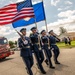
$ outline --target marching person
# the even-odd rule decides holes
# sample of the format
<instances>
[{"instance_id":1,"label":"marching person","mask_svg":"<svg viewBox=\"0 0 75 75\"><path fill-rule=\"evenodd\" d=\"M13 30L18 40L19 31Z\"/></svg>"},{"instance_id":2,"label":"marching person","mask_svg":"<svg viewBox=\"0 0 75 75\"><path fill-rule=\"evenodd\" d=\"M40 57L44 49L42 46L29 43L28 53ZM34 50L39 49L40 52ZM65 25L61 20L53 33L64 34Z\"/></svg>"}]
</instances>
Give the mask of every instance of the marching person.
<instances>
[{"instance_id":1,"label":"marching person","mask_svg":"<svg viewBox=\"0 0 75 75\"><path fill-rule=\"evenodd\" d=\"M58 62L58 57L60 53L58 46L56 44L57 41L60 41L60 39L56 37L52 29L51 31L49 31L50 38L49 36L50 41L50 45L53 50L52 50L54 54L54 58L55 64L60 64L59 60Z\"/></svg>"},{"instance_id":2,"label":"marching person","mask_svg":"<svg viewBox=\"0 0 75 75\"><path fill-rule=\"evenodd\" d=\"M65 37L64 36L64 41L66 46L68 42L67 43L67 38Z\"/></svg>"},{"instance_id":3,"label":"marching person","mask_svg":"<svg viewBox=\"0 0 75 75\"><path fill-rule=\"evenodd\" d=\"M31 29L32 33L30 36L31 42L33 46L33 49L35 57L37 61L37 65L40 70L43 74L47 74L46 73L42 65L43 60L44 62L44 57L43 53L41 49L40 40L39 33L38 35L36 27L32 27Z\"/></svg>"},{"instance_id":4,"label":"marching person","mask_svg":"<svg viewBox=\"0 0 75 75\"><path fill-rule=\"evenodd\" d=\"M71 45L71 41L70 37L67 37L67 41L69 45Z\"/></svg>"},{"instance_id":5,"label":"marching person","mask_svg":"<svg viewBox=\"0 0 75 75\"><path fill-rule=\"evenodd\" d=\"M50 48L50 43L49 38L46 34L46 31L44 30L42 30L41 33L42 34L41 39L41 44L44 50L44 52L46 56L46 60L45 61L48 66L49 63L49 67L53 69L55 69L55 68L52 64L51 60L52 54Z\"/></svg>"},{"instance_id":6,"label":"marching person","mask_svg":"<svg viewBox=\"0 0 75 75\"><path fill-rule=\"evenodd\" d=\"M20 48L21 53L20 53L23 60L26 66L27 73L30 75L33 75L33 73L31 69L33 65L33 58L32 53L30 47L30 41L29 37L26 36L26 28L23 28L19 31L22 33L23 39L22 37L18 39L18 44Z\"/></svg>"}]
</instances>

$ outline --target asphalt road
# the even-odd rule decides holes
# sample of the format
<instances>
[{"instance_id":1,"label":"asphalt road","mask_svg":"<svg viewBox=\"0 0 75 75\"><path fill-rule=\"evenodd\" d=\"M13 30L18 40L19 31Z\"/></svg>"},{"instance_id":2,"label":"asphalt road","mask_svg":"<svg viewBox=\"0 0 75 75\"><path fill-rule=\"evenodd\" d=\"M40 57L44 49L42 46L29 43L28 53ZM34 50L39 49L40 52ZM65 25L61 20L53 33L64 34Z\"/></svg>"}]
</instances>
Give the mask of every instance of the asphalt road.
<instances>
[{"instance_id":1,"label":"asphalt road","mask_svg":"<svg viewBox=\"0 0 75 75\"><path fill-rule=\"evenodd\" d=\"M46 75L75 75L75 48L70 48L72 49L61 49L61 51L60 49L61 53L59 57L59 61L61 62L61 65L55 65L54 62L53 63L55 66L56 67L55 70L51 70L53 69L47 68L49 67L45 65L47 64L43 63L43 65L47 73ZM0 75L28 75L26 72L24 63L23 62L20 56L20 52L19 51L15 51L15 54L9 57L2 61L0 61ZM35 59L35 63L32 69L34 74L35 75L42 75L38 69L36 65L36 61ZM53 58L51 59L53 60Z\"/></svg>"}]
</instances>

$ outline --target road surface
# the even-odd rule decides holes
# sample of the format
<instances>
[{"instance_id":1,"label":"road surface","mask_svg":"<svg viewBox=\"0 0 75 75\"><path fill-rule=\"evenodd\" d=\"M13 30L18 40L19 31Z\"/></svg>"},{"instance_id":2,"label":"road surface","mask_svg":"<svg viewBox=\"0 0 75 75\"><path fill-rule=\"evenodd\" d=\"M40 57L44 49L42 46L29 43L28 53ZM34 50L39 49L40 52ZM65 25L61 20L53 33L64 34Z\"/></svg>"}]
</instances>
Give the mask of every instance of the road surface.
<instances>
[{"instance_id":1,"label":"road surface","mask_svg":"<svg viewBox=\"0 0 75 75\"><path fill-rule=\"evenodd\" d=\"M43 63L43 65L47 73L46 75L75 75L75 48L70 48L72 49L63 49L59 50L61 51L60 57L59 55L59 60L61 63L61 65L55 65L54 62L53 63L56 68L54 69L56 70L53 70L49 68L48 69L48 65L47 67L45 63ZM20 56L20 52L19 51L15 51L15 54L9 57L2 61L0 61L0 75L28 75L26 72L24 63L23 62ZM34 74L35 75L44 75L42 74L41 74L39 70L36 65L36 60L34 61L35 63L32 69ZM51 59L53 60L53 58Z\"/></svg>"}]
</instances>

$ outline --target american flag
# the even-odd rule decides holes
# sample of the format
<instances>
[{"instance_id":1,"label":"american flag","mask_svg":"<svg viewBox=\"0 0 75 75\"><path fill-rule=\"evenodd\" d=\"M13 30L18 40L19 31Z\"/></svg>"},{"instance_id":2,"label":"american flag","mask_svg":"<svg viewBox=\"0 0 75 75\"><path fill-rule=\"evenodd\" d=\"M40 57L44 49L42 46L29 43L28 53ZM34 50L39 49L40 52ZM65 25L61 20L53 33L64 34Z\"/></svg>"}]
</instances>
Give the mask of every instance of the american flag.
<instances>
[{"instance_id":1,"label":"american flag","mask_svg":"<svg viewBox=\"0 0 75 75\"><path fill-rule=\"evenodd\" d=\"M0 26L3 25L11 23L24 18L30 18L34 17L34 11L32 5L31 0L27 0L19 3L11 4L10 4L0 9Z\"/></svg>"}]
</instances>

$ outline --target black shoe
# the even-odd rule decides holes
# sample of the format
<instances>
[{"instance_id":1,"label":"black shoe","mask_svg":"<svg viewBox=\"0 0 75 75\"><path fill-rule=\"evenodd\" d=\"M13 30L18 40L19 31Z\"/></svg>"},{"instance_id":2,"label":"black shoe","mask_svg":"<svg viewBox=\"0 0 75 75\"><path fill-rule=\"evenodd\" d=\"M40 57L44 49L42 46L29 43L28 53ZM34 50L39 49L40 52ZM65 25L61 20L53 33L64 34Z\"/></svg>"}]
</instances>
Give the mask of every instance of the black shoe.
<instances>
[{"instance_id":1,"label":"black shoe","mask_svg":"<svg viewBox=\"0 0 75 75\"><path fill-rule=\"evenodd\" d=\"M46 59L45 61L46 65L49 65L48 61Z\"/></svg>"},{"instance_id":2,"label":"black shoe","mask_svg":"<svg viewBox=\"0 0 75 75\"><path fill-rule=\"evenodd\" d=\"M44 74L46 74L46 72L44 71L41 72Z\"/></svg>"},{"instance_id":3,"label":"black shoe","mask_svg":"<svg viewBox=\"0 0 75 75\"><path fill-rule=\"evenodd\" d=\"M28 74L29 74L27 67L26 69Z\"/></svg>"},{"instance_id":4,"label":"black shoe","mask_svg":"<svg viewBox=\"0 0 75 75\"><path fill-rule=\"evenodd\" d=\"M39 69L40 69L38 63L36 64L38 68Z\"/></svg>"},{"instance_id":5,"label":"black shoe","mask_svg":"<svg viewBox=\"0 0 75 75\"><path fill-rule=\"evenodd\" d=\"M60 62L55 62L55 64L60 64Z\"/></svg>"},{"instance_id":6,"label":"black shoe","mask_svg":"<svg viewBox=\"0 0 75 75\"><path fill-rule=\"evenodd\" d=\"M55 67L54 66L50 66L51 69L55 69Z\"/></svg>"}]
</instances>

